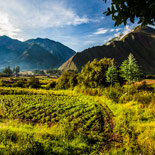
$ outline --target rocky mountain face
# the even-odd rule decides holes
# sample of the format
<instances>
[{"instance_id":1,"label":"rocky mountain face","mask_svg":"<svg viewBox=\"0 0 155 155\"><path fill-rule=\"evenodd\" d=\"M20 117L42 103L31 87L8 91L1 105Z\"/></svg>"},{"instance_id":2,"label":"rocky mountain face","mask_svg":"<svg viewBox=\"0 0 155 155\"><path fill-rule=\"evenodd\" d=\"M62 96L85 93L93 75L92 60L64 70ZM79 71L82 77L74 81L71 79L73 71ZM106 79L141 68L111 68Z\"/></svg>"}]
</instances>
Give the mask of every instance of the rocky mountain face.
<instances>
[{"instance_id":1,"label":"rocky mountain face","mask_svg":"<svg viewBox=\"0 0 155 155\"><path fill-rule=\"evenodd\" d=\"M82 67L83 66L89 61L91 61L95 59L95 58L100 59L105 57L108 58L114 58L117 64L120 65L127 58L130 53L132 53L141 67L143 73L148 74L155 74L155 29L145 26L146 27L139 26L135 28L134 28L132 32L129 33L122 38L118 40L113 39L104 45L103 46L99 46L93 47L77 53L73 56L61 66L58 68L61 70L73 70L80 71Z\"/></svg>"},{"instance_id":2,"label":"rocky mountain face","mask_svg":"<svg viewBox=\"0 0 155 155\"><path fill-rule=\"evenodd\" d=\"M61 65L72 56L75 54L75 51L60 43L49 39L44 39L40 38L28 40L29 41L22 42L18 40L12 39L7 36L0 36L0 69L1 69L9 65L12 67L14 67L18 65L20 66L22 70L27 70L42 69L57 68Z\"/></svg>"}]
</instances>

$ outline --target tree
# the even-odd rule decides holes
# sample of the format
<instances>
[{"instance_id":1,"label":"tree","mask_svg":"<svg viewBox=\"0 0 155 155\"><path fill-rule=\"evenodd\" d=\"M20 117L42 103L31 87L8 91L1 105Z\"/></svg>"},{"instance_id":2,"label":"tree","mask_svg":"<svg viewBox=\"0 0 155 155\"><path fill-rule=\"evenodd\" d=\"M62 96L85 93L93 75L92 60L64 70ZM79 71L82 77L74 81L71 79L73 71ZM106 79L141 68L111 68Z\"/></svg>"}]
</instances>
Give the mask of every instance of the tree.
<instances>
[{"instance_id":1,"label":"tree","mask_svg":"<svg viewBox=\"0 0 155 155\"><path fill-rule=\"evenodd\" d=\"M60 76L62 73L62 71L58 69L50 69L46 70L46 73L52 75Z\"/></svg>"},{"instance_id":2,"label":"tree","mask_svg":"<svg viewBox=\"0 0 155 155\"><path fill-rule=\"evenodd\" d=\"M115 60L108 58L104 58L99 60L95 59L91 62L89 62L82 68L81 72L78 77L78 83L87 87L93 88L107 84L106 83L106 75L105 75L108 68L112 63Z\"/></svg>"},{"instance_id":3,"label":"tree","mask_svg":"<svg viewBox=\"0 0 155 155\"><path fill-rule=\"evenodd\" d=\"M65 73L64 71L58 80L56 87L58 89L64 89L73 88L76 84L77 86L77 74L74 73L70 71L65 71Z\"/></svg>"},{"instance_id":4,"label":"tree","mask_svg":"<svg viewBox=\"0 0 155 155\"><path fill-rule=\"evenodd\" d=\"M107 82L111 83L111 87L112 85L112 84L116 82L118 79L117 67L116 67L114 63L112 63L111 67L110 65L107 71L106 72L106 78Z\"/></svg>"},{"instance_id":5,"label":"tree","mask_svg":"<svg viewBox=\"0 0 155 155\"><path fill-rule=\"evenodd\" d=\"M9 65L8 68L7 66L4 70L3 68L3 74L4 72L7 76L11 76L13 71L11 69Z\"/></svg>"},{"instance_id":6,"label":"tree","mask_svg":"<svg viewBox=\"0 0 155 155\"><path fill-rule=\"evenodd\" d=\"M33 77L31 78L27 81L27 82L26 86L32 88L40 88L41 86L40 82L38 78Z\"/></svg>"},{"instance_id":7,"label":"tree","mask_svg":"<svg viewBox=\"0 0 155 155\"><path fill-rule=\"evenodd\" d=\"M108 7L106 12L103 13L107 15L112 15L112 18L115 22L115 26L117 26L123 23L124 23L125 26L127 24L127 20L130 19L130 20L133 24L135 21L135 17L139 18L139 19L138 23L143 25L152 24L150 25L155 25L155 1L153 0L112 0L111 5L111 7ZM106 4L107 1L108 0L104 0Z\"/></svg>"},{"instance_id":8,"label":"tree","mask_svg":"<svg viewBox=\"0 0 155 155\"><path fill-rule=\"evenodd\" d=\"M127 80L129 85L132 83L133 83L139 80L141 74L140 71L139 67L132 53L130 53L127 60L124 61L120 67L121 76L126 80Z\"/></svg>"},{"instance_id":9,"label":"tree","mask_svg":"<svg viewBox=\"0 0 155 155\"><path fill-rule=\"evenodd\" d=\"M56 87L56 81L50 81L52 82L48 83L46 89L52 89Z\"/></svg>"},{"instance_id":10,"label":"tree","mask_svg":"<svg viewBox=\"0 0 155 155\"><path fill-rule=\"evenodd\" d=\"M13 74L14 72L16 76L18 76L20 71L20 67L18 66L16 66L13 70Z\"/></svg>"},{"instance_id":11,"label":"tree","mask_svg":"<svg viewBox=\"0 0 155 155\"><path fill-rule=\"evenodd\" d=\"M34 75L45 75L45 72L42 70L35 70L33 71Z\"/></svg>"}]
</instances>

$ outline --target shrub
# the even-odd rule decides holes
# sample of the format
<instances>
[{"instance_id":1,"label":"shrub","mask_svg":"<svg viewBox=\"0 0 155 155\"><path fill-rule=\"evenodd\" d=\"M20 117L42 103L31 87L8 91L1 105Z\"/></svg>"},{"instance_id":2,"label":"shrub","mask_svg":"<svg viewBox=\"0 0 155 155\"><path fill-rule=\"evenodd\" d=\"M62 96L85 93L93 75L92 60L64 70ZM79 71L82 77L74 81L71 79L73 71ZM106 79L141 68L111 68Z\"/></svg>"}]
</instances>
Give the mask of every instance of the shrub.
<instances>
[{"instance_id":1,"label":"shrub","mask_svg":"<svg viewBox=\"0 0 155 155\"><path fill-rule=\"evenodd\" d=\"M57 89L65 89L72 88L77 85L77 74L74 73L69 71L65 71L67 72L63 72L63 73L60 77L56 86Z\"/></svg>"},{"instance_id":2,"label":"shrub","mask_svg":"<svg viewBox=\"0 0 155 155\"><path fill-rule=\"evenodd\" d=\"M24 88L27 82L27 80L25 79L20 79L16 81L13 85L13 87L20 87Z\"/></svg>"},{"instance_id":3,"label":"shrub","mask_svg":"<svg viewBox=\"0 0 155 155\"><path fill-rule=\"evenodd\" d=\"M144 91L149 91L153 92L154 90L155 89L151 86L146 84L146 81L142 82L139 86L138 84L137 88L139 91L146 90Z\"/></svg>"},{"instance_id":4,"label":"shrub","mask_svg":"<svg viewBox=\"0 0 155 155\"><path fill-rule=\"evenodd\" d=\"M95 59L91 62L89 62L82 68L81 72L78 77L78 83L81 85L83 85L90 88L94 88L107 85L106 80L106 71L107 71L109 66L111 65L114 60L109 58L104 58L100 60Z\"/></svg>"},{"instance_id":5,"label":"shrub","mask_svg":"<svg viewBox=\"0 0 155 155\"><path fill-rule=\"evenodd\" d=\"M53 82L48 83L46 87L46 89L52 89L56 87L56 81L51 81Z\"/></svg>"},{"instance_id":6,"label":"shrub","mask_svg":"<svg viewBox=\"0 0 155 155\"><path fill-rule=\"evenodd\" d=\"M40 80L34 77L33 77L31 78L30 78L27 82L26 86L32 88L40 88L41 86L40 82L38 81Z\"/></svg>"},{"instance_id":7,"label":"shrub","mask_svg":"<svg viewBox=\"0 0 155 155\"><path fill-rule=\"evenodd\" d=\"M119 100L122 94L123 94L123 90L119 83L116 83L113 87L109 87L105 88L104 93L109 99L111 99L116 102L119 102Z\"/></svg>"}]
</instances>

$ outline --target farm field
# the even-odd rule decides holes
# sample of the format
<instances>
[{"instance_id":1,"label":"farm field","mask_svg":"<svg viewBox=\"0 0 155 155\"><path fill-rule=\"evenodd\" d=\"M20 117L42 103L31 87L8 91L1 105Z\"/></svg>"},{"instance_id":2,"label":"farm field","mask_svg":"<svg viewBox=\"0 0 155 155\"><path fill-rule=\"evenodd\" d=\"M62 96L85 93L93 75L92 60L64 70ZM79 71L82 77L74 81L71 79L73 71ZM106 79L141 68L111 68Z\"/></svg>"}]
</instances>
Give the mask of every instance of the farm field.
<instances>
[{"instance_id":1,"label":"farm field","mask_svg":"<svg viewBox=\"0 0 155 155\"><path fill-rule=\"evenodd\" d=\"M77 90L49 90L41 89L19 88L0 87L0 154L45 154L90 154L132 154L136 153L153 154L155 150L155 96L153 88L149 86L144 89L140 88L144 85L136 86L134 84L130 91L130 95L125 96L121 95L117 100L113 97L116 97L115 90L116 89L117 93L121 93L120 88L114 87L109 91L107 87L100 95L89 96L97 90L87 89L83 92L77 92ZM114 96L107 96L107 92L110 92Z\"/></svg>"},{"instance_id":2,"label":"farm field","mask_svg":"<svg viewBox=\"0 0 155 155\"><path fill-rule=\"evenodd\" d=\"M46 84L50 82L51 81L57 81L58 79L59 78L44 76L35 76L35 78L39 79L40 82L44 84ZM27 80L33 77L33 76L28 77L24 76L21 76L17 77L10 77L12 78L8 77L0 77L0 80L9 81L14 80L14 81L22 79L27 79Z\"/></svg>"},{"instance_id":3,"label":"farm field","mask_svg":"<svg viewBox=\"0 0 155 155\"><path fill-rule=\"evenodd\" d=\"M31 152L31 154L89 154L94 151L97 153L102 147L107 145L109 141L110 137L109 136L111 132L110 114L107 108L97 102L93 101L92 97L87 97L80 95L67 95L63 93L58 93L54 94L54 92L46 91L46 94L37 94L33 94L33 92L29 91L29 94L23 94L22 89L16 88L12 89L9 94L6 88L1 88L1 94L3 91L3 95L0 95L0 133L1 137L0 142L1 154L26 154Z\"/></svg>"},{"instance_id":4,"label":"farm field","mask_svg":"<svg viewBox=\"0 0 155 155\"><path fill-rule=\"evenodd\" d=\"M136 82L136 84L141 84L142 82L146 82L146 84L155 84L155 80L153 79L145 79L139 82Z\"/></svg>"}]
</instances>

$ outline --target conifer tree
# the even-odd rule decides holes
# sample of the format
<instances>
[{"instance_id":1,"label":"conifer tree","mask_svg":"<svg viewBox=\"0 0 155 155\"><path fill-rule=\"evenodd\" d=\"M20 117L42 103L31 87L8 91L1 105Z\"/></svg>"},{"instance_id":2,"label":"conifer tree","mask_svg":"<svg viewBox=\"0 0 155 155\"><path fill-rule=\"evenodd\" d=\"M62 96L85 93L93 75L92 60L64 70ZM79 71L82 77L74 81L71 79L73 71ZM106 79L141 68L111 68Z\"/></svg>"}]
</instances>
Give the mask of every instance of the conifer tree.
<instances>
[{"instance_id":1,"label":"conifer tree","mask_svg":"<svg viewBox=\"0 0 155 155\"><path fill-rule=\"evenodd\" d=\"M117 68L113 62L111 66L110 65L106 73L106 78L107 82L111 83L111 87L118 79L118 77Z\"/></svg>"},{"instance_id":2,"label":"conifer tree","mask_svg":"<svg viewBox=\"0 0 155 155\"><path fill-rule=\"evenodd\" d=\"M130 53L127 60L124 61L120 67L121 76L126 80L127 80L129 85L132 83L133 83L139 80L140 78L140 73L141 75L139 67L132 53Z\"/></svg>"}]
</instances>

